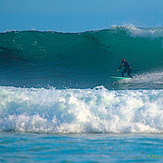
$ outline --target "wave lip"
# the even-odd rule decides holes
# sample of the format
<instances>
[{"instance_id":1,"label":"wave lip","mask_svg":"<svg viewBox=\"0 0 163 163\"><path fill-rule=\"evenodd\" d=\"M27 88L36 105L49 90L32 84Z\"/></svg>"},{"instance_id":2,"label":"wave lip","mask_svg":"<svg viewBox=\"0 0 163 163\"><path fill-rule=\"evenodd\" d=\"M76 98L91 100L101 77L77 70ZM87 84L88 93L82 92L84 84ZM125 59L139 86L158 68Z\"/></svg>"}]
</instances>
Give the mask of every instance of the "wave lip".
<instances>
[{"instance_id":1,"label":"wave lip","mask_svg":"<svg viewBox=\"0 0 163 163\"><path fill-rule=\"evenodd\" d=\"M0 130L4 131L35 132L40 133L163 133L163 113L162 109L163 105L162 99L163 95L163 91L159 90L150 90L110 91L102 86L91 89L74 89L58 90L53 88L49 89L42 89L6 87L0 87L0 99L3 101L0 106Z\"/></svg>"},{"instance_id":2,"label":"wave lip","mask_svg":"<svg viewBox=\"0 0 163 163\"><path fill-rule=\"evenodd\" d=\"M157 38L163 38L163 29L162 27L148 28L135 27L135 26L131 24L132 25L125 25L123 26L125 29L130 31L131 32L131 36L134 37L150 38L154 39Z\"/></svg>"}]
</instances>

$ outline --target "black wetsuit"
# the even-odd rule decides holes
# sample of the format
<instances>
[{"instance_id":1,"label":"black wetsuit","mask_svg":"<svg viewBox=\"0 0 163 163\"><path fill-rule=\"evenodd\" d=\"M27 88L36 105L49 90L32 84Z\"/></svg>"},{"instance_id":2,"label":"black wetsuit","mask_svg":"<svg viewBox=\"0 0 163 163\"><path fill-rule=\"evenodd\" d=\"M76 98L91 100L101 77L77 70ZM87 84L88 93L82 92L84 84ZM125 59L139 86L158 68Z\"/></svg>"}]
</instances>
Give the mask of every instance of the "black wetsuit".
<instances>
[{"instance_id":1,"label":"black wetsuit","mask_svg":"<svg viewBox=\"0 0 163 163\"><path fill-rule=\"evenodd\" d=\"M125 68L122 73L122 77L124 77L124 73L127 72L128 76L132 78L132 76L130 74L132 70L132 68L128 62L126 61L122 61L122 62L119 68L117 69L120 69L123 65Z\"/></svg>"}]
</instances>

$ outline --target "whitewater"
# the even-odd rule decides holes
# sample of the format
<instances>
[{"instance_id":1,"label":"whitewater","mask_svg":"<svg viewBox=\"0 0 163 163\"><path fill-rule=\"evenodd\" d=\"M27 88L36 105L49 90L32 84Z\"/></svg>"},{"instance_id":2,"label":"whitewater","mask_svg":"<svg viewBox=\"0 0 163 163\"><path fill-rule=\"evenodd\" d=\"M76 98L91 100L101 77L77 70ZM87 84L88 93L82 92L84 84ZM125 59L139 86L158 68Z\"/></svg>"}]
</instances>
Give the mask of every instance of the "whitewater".
<instances>
[{"instance_id":1,"label":"whitewater","mask_svg":"<svg viewBox=\"0 0 163 163\"><path fill-rule=\"evenodd\" d=\"M163 113L162 109L163 105L163 92L160 90L155 90L151 91L147 90L141 91L136 90L134 91L110 91L103 87L97 87L93 89L75 89L57 90L53 88L49 89L34 89L7 87L1 87L0 90L1 103L0 108L0 128L4 131L22 131L44 133L163 133Z\"/></svg>"}]
</instances>

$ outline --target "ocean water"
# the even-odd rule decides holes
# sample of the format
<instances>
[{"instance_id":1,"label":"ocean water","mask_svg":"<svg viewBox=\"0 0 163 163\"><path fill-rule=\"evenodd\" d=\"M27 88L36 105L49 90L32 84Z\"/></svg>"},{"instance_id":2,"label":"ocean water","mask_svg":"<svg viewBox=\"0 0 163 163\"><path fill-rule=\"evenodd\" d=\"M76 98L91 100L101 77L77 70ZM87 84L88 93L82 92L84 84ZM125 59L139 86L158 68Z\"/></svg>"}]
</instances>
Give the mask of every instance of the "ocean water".
<instances>
[{"instance_id":1,"label":"ocean water","mask_svg":"<svg viewBox=\"0 0 163 163\"><path fill-rule=\"evenodd\" d=\"M58 135L50 134L45 134L23 133L14 133L2 132L0 136L1 143L0 148L1 155L0 160L2 162L61 162L122 162L162 162L163 156L162 152L163 148L162 146L163 138L161 135L157 135L145 134L141 135L133 134L87 134L56 134Z\"/></svg>"},{"instance_id":2,"label":"ocean water","mask_svg":"<svg viewBox=\"0 0 163 163\"><path fill-rule=\"evenodd\" d=\"M163 158L162 150L163 146L162 142L163 136L163 66L163 28L139 28L131 25L129 26L114 26L110 29L82 32L84 33L59 33L52 31L40 32L42 31L9 31L4 33L0 33L0 74L1 78L0 83L0 161L3 162L114 162L161 162ZM110 77L115 76L121 76L122 69L116 73L116 69L120 66L122 58L126 58L132 66L132 74L134 78L130 80L115 81Z\"/></svg>"}]
</instances>

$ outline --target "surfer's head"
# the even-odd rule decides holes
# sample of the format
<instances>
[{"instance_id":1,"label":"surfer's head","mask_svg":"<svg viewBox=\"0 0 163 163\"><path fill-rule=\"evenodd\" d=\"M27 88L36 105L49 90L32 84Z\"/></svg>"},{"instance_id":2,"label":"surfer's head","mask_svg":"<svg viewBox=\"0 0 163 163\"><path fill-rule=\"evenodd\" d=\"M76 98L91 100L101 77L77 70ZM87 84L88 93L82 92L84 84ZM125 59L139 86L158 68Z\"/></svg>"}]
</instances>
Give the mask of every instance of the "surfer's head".
<instances>
[{"instance_id":1,"label":"surfer's head","mask_svg":"<svg viewBox=\"0 0 163 163\"><path fill-rule=\"evenodd\" d=\"M124 59L123 57L122 61L126 61L125 57Z\"/></svg>"}]
</instances>

